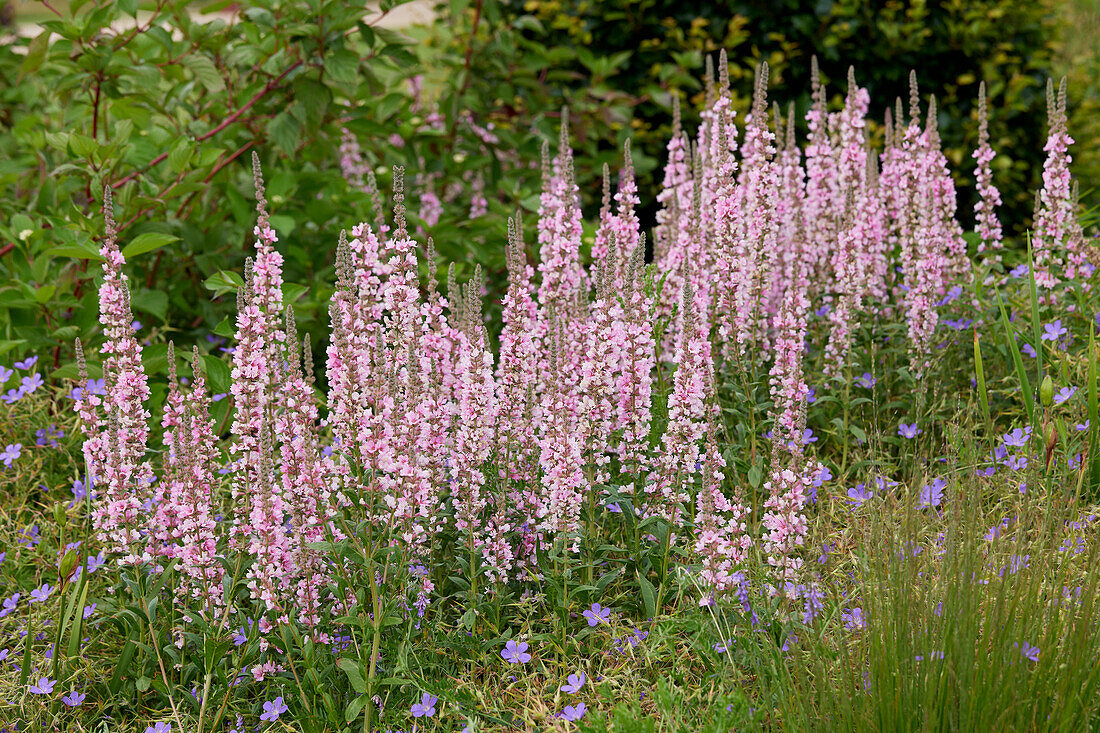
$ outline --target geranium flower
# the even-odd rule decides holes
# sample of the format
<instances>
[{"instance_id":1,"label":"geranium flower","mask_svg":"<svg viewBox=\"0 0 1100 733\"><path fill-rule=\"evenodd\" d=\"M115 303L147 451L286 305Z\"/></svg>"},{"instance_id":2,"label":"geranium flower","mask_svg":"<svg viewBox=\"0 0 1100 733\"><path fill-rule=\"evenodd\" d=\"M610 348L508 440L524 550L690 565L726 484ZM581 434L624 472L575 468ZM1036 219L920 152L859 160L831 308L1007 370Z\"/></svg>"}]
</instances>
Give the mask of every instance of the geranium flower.
<instances>
[{"instance_id":1,"label":"geranium flower","mask_svg":"<svg viewBox=\"0 0 1100 733\"><path fill-rule=\"evenodd\" d=\"M31 591L30 597L32 603L46 601L54 590L48 583L45 583L37 589Z\"/></svg>"},{"instance_id":2,"label":"geranium flower","mask_svg":"<svg viewBox=\"0 0 1100 733\"><path fill-rule=\"evenodd\" d=\"M1057 319L1051 323L1044 325L1044 332L1041 336L1041 340L1054 341L1068 333L1068 329L1063 326L1060 319Z\"/></svg>"},{"instance_id":3,"label":"geranium flower","mask_svg":"<svg viewBox=\"0 0 1100 733\"><path fill-rule=\"evenodd\" d=\"M575 706L566 706L558 717L567 721L572 722L580 720L584 715L586 711L586 707L584 703L579 703Z\"/></svg>"},{"instance_id":4,"label":"geranium flower","mask_svg":"<svg viewBox=\"0 0 1100 733\"><path fill-rule=\"evenodd\" d=\"M943 490L946 484L945 480L941 478L936 478L932 484L923 486L920 496L920 508L931 508L939 506L943 500L944 494Z\"/></svg>"},{"instance_id":5,"label":"geranium flower","mask_svg":"<svg viewBox=\"0 0 1100 733\"><path fill-rule=\"evenodd\" d=\"M28 684L28 691L33 694L40 695L47 695L53 692L56 681L45 677L42 677L35 683Z\"/></svg>"},{"instance_id":6,"label":"geranium flower","mask_svg":"<svg viewBox=\"0 0 1100 733\"><path fill-rule=\"evenodd\" d=\"M32 356L20 362L15 362L13 366L17 369L27 370L31 368L36 364L38 360L38 356Z\"/></svg>"},{"instance_id":7,"label":"geranium flower","mask_svg":"<svg viewBox=\"0 0 1100 733\"><path fill-rule=\"evenodd\" d=\"M73 690L69 694L62 697L62 702L69 707L75 707L81 704L86 697L86 694Z\"/></svg>"},{"instance_id":8,"label":"geranium flower","mask_svg":"<svg viewBox=\"0 0 1100 733\"><path fill-rule=\"evenodd\" d=\"M600 622L609 623L610 609L602 607L599 603L593 603L590 609L585 611L582 615L587 619L589 627L596 627Z\"/></svg>"},{"instance_id":9,"label":"geranium flower","mask_svg":"<svg viewBox=\"0 0 1100 733\"><path fill-rule=\"evenodd\" d=\"M411 711L413 717L433 717L436 712L435 704L439 698L426 692L422 694L420 702L412 704Z\"/></svg>"},{"instance_id":10,"label":"geranium flower","mask_svg":"<svg viewBox=\"0 0 1100 733\"><path fill-rule=\"evenodd\" d=\"M14 443L12 444L8 444L2 452L0 452L0 458L6 467L10 467L12 462L21 456L22 444L20 443Z\"/></svg>"},{"instance_id":11,"label":"geranium flower","mask_svg":"<svg viewBox=\"0 0 1100 733\"><path fill-rule=\"evenodd\" d=\"M501 652L501 656L509 663L518 664L529 662L532 657L527 651L529 647L527 642L517 642L513 640L508 640L505 649Z\"/></svg>"},{"instance_id":12,"label":"geranium flower","mask_svg":"<svg viewBox=\"0 0 1100 733\"><path fill-rule=\"evenodd\" d=\"M264 713L260 717L261 720L272 722L276 721L282 713L287 712L288 708L285 704L284 700L282 696L278 696L274 701L265 702L263 706Z\"/></svg>"},{"instance_id":13,"label":"geranium flower","mask_svg":"<svg viewBox=\"0 0 1100 733\"><path fill-rule=\"evenodd\" d=\"M910 424L906 424L902 422L899 422L898 435L907 439L912 439L923 433L923 430L918 428L916 423Z\"/></svg>"},{"instance_id":14,"label":"geranium flower","mask_svg":"<svg viewBox=\"0 0 1100 733\"><path fill-rule=\"evenodd\" d=\"M583 673L569 675L567 679L567 684L561 686L560 690L568 694L575 694L581 690L586 680L585 674Z\"/></svg>"}]
</instances>

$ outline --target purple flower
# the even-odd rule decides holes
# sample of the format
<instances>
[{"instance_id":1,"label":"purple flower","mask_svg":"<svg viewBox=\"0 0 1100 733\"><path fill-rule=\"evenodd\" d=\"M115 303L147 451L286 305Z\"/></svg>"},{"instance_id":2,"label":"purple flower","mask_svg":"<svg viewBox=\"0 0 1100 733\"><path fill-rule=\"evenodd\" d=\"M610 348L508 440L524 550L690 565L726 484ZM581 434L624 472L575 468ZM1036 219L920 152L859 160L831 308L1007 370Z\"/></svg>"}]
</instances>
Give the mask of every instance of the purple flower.
<instances>
[{"instance_id":1,"label":"purple flower","mask_svg":"<svg viewBox=\"0 0 1100 733\"><path fill-rule=\"evenodd\" d=\"M422 694L421 701L412 705L411 710L413 717L433 717L436 712L435 704L439 698L426 692Z\"/></svg>"},{"instance_id":2,"label":"purple flower","mask_svg":"<svg viewBox=\"0 0 1100 733\"><path fill-rule=\"evenodd\" d=\"M1054 404L1061 404L1067 401L1073 397L1077 390L1077 387L1063 387L1054 395L1053 400Z\"/></svg>"},{"instance_id":3,"label":"purple flower","mask_svg":"<svg viewBox=\"0 0 1100 733\"><path fill-rule=\"evenodd\" d=\"M1021 347L1021 350L1023 353L1031 358L1037 358L1037 353L1033 347L1028 343L1025 342Z\"/></svg>"},{"instance_id":4,"label":"purple flower","mask_svg":"<svg viewBox=\"0 0 1100 733\"><path fill-rule=\"evenodd\" d=\"M36 364L38 360L38 356L31 356L21 362L15 362L14 365L15 368L25 370L32 368Z\"/></svg>"},{"instance_id":5,"label":"purple flower","mask_svg":"<svg viewBox=\"0 0 1100 733\"><path fill-rule=\"evenodd\" d=\"M148 726L145 731L145 733L170 733L172 728L170 722L158 722L153 726Z\"/></svg>"},{"instance_id":6,"label":"purple flower","mask_svg":"<svg viewBox=\"0 0 1100 733\"><path fill-rule=\"evenodd\" d=\"M14 373L14 371L5 367L0 364L0 386L4 385L11 377Z\"/></svg>"},{"instance_id":7,"label":"purple flower","mask_svg":"<svg viewBox=\"0 0 1100 733\"><path fill-rule=\"evenodd\" d=\"M825 304L820 307L813 312L819 317L823 317L827 315L831 310L829 304Z\"/></svg>"},{"instance_id":8,"label":"purple flower","mask_svg":"<svg viewBox=\"0 0 1100 733\"><path fill-rule=\"evenodd\" d=\"M22 443L16 443L12 444L8 444L4 450L5 451L0 452L0 458L6 467L10 467L12 462L21 456L22 447Z\"/></svg>"},{"instance_id":9,"label":"purple flower","mask_svg":"<svg viewBox=\"0 0 1100 733\"><path fill-rule=\"evenodd\" d=\"M530 661L532 657L527 651L529 647L528 642L520 642L518 643L513 640L509 640L501 654L505 661L515 664L522 664Z\"/></svg>"},{"instance_id":10,"label":"purple flower","mask_svg":"<svg viewBox=\"0 0 1100 733\"><path fill-rule=\"evenodd\" d=\"M69 694L62 697L62 702L69 707L75 707L81 704L87 696L83 693L81 693L74 690Z\"/></svg>"},{"instance_id":11,"label":"purple flower","mask_svg":"<svg viewBox=\"0 0 1100 733\"><path fill-rule=\"evenodd\" d=\"M1021 455L1016 456L1011 456L1004 461L1004 465L1013 471L1017 471L1025 469L1028 464L1028 460L1027 456Z\"/></svg>"},{"instance_id":12,"label":"purple flower","mask_svg":"<svg viewBox=\"0 0 1100 733\"><path fill-rule=\"evenodd\" d=\"M31 591L30 597L32 603L46 601L52 593L54 589L50 587L48 583L45 583L37 589Z\"/></svg>"},{"instance_id":13,"label":"purple flower","mask_svg":"<svg viewBox=\"0 0 1100 733\"><path fill-rule=\"evenodd\" d=\"M83 614L82 618L86 619L93 615L97 605L96 603L92 603L91 605L85 606L83 610Z\"/></svg>"},{"instance_id":14,"label":"purple flower","mask_svg":"<svg viewBox=\"0 0 1100 733\"><path fill-rule=\"evenodd\" d=\"M943 490L946 485L946 481L941 478L936 478L932 484L923 486L920 496L920 508L927 508L938 507L943 500L944 496Z\"/></svg>"},{"instance_id":15,"label":"purple flower","mask_svg":"<svg viewBox=\"0 0 1100 733\"><path fill-rule=\"evenodd\" d=\"M40 374L36 373L21 379L21 391L28 394L37 390L37 388L43 386L44 382Z\"/></svg>"},{"instance_id":16,"label":"purple flower","mask_svg":"<svg viewBox=\"0 0 1100 733\"><path fill-rule=\"evenodd\" d=\"M558 717L570 722L574 722L580 720L584 715L586 711L586 707L584 703L579 703L575 706L566 706Z\"/></svg>"},{"instance_id":17,"label":"purple flower","mask_svg":"<svg viewBox=\"0 0 1100 733\"><path fill-rule=\"evenodd\" d=\"M88 393L92 395L106 395L105 382L104 378L99 379L89 379L87 385ZM82 388L76 387L70 393L69 397L77 401L82 397Z\"/></svg>"},{"instance_id":18,"label":"purple flower","mask_svg":"<svg viewBox=\"0 0 1100 733\"><path fill-rule=\"evenodd\" d=\"M1021 264L1009 271L1009 276L1013 278L1021 278L1025 277L1028 273L1029 269L1026 264Z\"/></svg>"},{"instance_id":19,"label":"purple flower","mask_svg":"<svg viewBox=\"0 0 1100 733\"><path fill-rule=\"evenodd\" d=\"M7 616L15 610L21 597L21 593L14 593L11 597L4 599L0 613L0 618Z\"/></svg>"},{"instance_id":20,"label":"purple flower","mask_svg":"<svg viewBox=\"0 0 1100 733\"><path fill-rule=\"evenodd\" d=\"M1020 428L1016 428L1012 431L1001 436L1004 443L1008 446L1021 448L1025 447L1028 440L1031 434L1032 428L1029 426L1021 430Z\"/></svg>"},{"instance_id":21,"label":"purple flower","mask_svg":"<svg viewBox=\"0 0 1100 733\"><path fill-rule=\"evenodd\" d=\"M816 388L809 387L807 392L806 399L807 403L812 404L816 402Z\"/></svg>"},{"instance_id":22,"label":"purple flower","mask_svg":"<svg viewBox=\"0 0 1100 733\"><path fill-rule=\"evenodd\" d=\"M1041 340L1054 341L1068 333L1068 329L1062 326L1061 320L1057 319L1051 323L1044 325L1044 332L1041 336Z\"/></svg>"},{"instance_id":23,"label":"purple flower","mask_svg":"<svg viewBox=\"0 0 1100 733\"><path fill-rule=\"evenodd\" d=\"M1025 641L1021 650L1023 656L1033 662L1037 662L1040 651L1040 648L1035 646L1031 646Z\"/></svg>"},{"instance_id":24,"label":"purple flower","mask_svg":"<svg viewBox=\"0 0 1100 733\"><path fill-rule=\"evenodd\" d=\"M585 674L583 673L569 675L567 679L567 684L560 687L561 691L570 694L575 694L581 690L586 680Z\"/></svg>"},{"instance_id":25,"label":"purple flower","mask_svg":"<svg viewBox=\"0 0 1100 733\"><path fill-rule=\"evenodd\" d=\"M850 503L854 504L856 508L860 507L864 502L873 498L873 492L866 488L865 484L859 483L856 487L848 489L847 494Z\"/></svg>"},{"instance_id":26,"label":"purple flower","mask_svg":"<svg viewBox=\"0 0 1100 733\"><path fill-rule=\"evenodd\" d=\"M844 623L845 628L851 630L862 629L866 627L866 620L863 614L861 607L855 607L849 612L843 612L841 619Z\"/></svg>"},{"instance_id":27,"label":"purple flower","mask_svg":"<svg viewBox=\"0 0 1100 733\"><path fill-rule=\"evenodd\" d=\"M856 378L855 382L860 386L869 389L873 388L877 382L877 379L871 375L872 374L868 372Z\"/></svg>"},{"instance_id":28,"label":"purple flower","mask_svg":"<svg viewBox=\"0 0 1100 733\"><path fill-rule=\"evenodd\" d=\"M906 424L902 422L899 422L898 433L901 437L908 439L912 439L923 433L923 430L918 428L916 423L910 424Z\"/></svg>"},{"instance_id":29,"label":"purple flower","mask_svg":"<svg viewBox=\"0 0 1100 733\"><path fill-rule=\"evenodd\" d=\"M96 556L88 556L87 560L88 572L93 573L105 564L104 553L102 551Z\"/></svg>"},{"instance_id":30,"label":"purple flower","mask_svg":"<svg viewBox=\"0 0 1100 733\"><path fill-rule=\"evenodd\" d=\"M803 445L817 442L818 438L814 434L812 429L806 428L803 433L802 440Z\"/></svg>"},{"instance_id":31,"label":"purple flower","mask_svg":"<svg viewBox=\"0 0 1100 733\"><path fill-rule=\"evenodd\" d=\"M37 683L32 683L28 685L28 691L33 694L40 695L47 695L52 693L55 685L57 681L43 677L39 679Z\"/></svg>"},{"instance_id":32,"label":"purple flower","mask_svg":"<svg viewBox=\"0 0 1100 733\"><path fill-rule=\"evenodd\" d=\"M265 702L263 706L264 713L260 717L261 720L272 722L276 721L282 713L287 712L288 708L285 704L282 696L278 696L274 701Z\"/></svg>"},{"instance_id":33,"label":"purple flower","mask_svg":"<svg viewBox=\"0 0 1100 733\"><path fill-rule=\"evenodd\" d=\"M1075 424L1075 429L1080 432L1083 431L1087 431L1090 427L1088 418L1084 423Z\"/></svg>"},{"instance_id":34,"label":"purple flower","mask_svg":"<svg viewBox=\"0 0 1100 733\"><path fill-rule=\"evenodd\" d=\"M585 611L582 615L588 620L588 624L591 628L597 626L600 622L609 623L610 609L603 607L598 603L593 603L590 609Z\"/></svg>"},{"instance_id":35,"label":"purple flower","mask_svg":"<svg viewBox=\"0 0 1100 733\"><path fill-rule=\"evenodd\" d=\"M21 399L25 394L22 389L11 389L1 396L0 397L6 404L11 404Z\"/></svg>"}]
</instances>

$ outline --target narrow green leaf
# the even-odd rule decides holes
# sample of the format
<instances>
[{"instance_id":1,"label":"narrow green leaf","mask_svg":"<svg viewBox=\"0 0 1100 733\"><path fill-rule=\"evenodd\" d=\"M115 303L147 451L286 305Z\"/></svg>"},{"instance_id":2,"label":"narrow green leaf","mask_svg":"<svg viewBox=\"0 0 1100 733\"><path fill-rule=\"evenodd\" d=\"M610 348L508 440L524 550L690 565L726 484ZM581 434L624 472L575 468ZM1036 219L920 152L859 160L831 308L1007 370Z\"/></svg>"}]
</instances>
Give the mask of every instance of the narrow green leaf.
<instances>
[{"instance_id":1,"label":"narrow green leaf","mask_svg":"<svg viewBox=\"0 0 1100 733\"><path fill-rule=\"evenodd\" d=\"M991 415L989 408L984 366L977 329L974 329L973 336L973 342L977 387L980 404L988 431L992 429Z\"/></svg>"},{"instance_id":2,"label":"narrow green leaf","mask_svg":"<svg viewBox=\"0 0 1100 733\"><path fill-rule=\"evenodd\" d=\"M640 586L647 617L652 618L656 617L656 592L653 585L639 569L636 574Z\"/></svg>"},{"instance_id":3,"label":"narrow green leaf","mask_svg":"<svg viewBox=\"0 0 1100 733\"><path fill-rule=\"evenodd\" d=\"M1015 333L1008 318L1003 299L998 291L997 296L1004 331L1015 369L1030 423L1035 424L1035 411L1034 398L1018 346L1016 342Z\"/></svg>"},{"instance_id":4,"label":"narrow green leaf","mask_svg":"<svg viewBox=\"0 0 1100 733\"><path fill-rule=\"evenodd\" d=\"M129 259L156 249L178 240L177 236L170 234L158 232L147 232L137 236L126 246L122 250L122 254L125 258Z\"/></svg>"}]
</instances>

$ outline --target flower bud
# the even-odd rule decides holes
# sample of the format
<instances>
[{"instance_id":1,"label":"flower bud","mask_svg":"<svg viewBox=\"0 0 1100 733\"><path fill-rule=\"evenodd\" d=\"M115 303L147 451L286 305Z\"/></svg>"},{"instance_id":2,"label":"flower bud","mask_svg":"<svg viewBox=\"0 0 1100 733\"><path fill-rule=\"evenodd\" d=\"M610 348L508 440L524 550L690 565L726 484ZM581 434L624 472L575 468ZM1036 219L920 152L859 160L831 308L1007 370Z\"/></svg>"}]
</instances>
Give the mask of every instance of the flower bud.
<instances>
[{"instance_id":1,"label":"flower bud","mask_svg":"<svg viewBox=\"0 0 1100 733\"><path fill-rule=\"evenodd\" d=\"M73 548L66 552L61 561L58 568L58 573L59 577L63 582L68 580L72 574L80 556Z\"/></svg>"},{"instance_id":2,"label":"flower bud","mask_svg":"<svg viewBox=\"0 0 1100 733\"><path fill-rule=\"evenodd\" d=\"M1053 424L1049 424L1046 429L1045 440L1045 467L1049 469L1057 442L1058 436L1057 432Z\"/></svg>"},{"instance_id":3,"label":"flower bud","mask_svg":"<svg viewBox=\"0 0 1100 733\"><path fill-rule=\"evenodd\" d=\"M1040 398L1041 402L1044 407L1050 407L1053 399L1053 382L1050 375L1046 375L1041 383L1040 392Z\"/></svg>"}]
</instances>

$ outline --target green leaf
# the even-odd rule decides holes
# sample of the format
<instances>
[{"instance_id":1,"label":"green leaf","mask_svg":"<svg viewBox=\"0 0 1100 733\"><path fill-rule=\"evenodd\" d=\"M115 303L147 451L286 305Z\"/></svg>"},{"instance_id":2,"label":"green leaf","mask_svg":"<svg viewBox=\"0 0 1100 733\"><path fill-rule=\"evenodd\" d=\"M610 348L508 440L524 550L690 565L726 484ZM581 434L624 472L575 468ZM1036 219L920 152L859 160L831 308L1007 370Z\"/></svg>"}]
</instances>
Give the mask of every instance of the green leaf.
<instances>
[{"instance_id":1,"label":"green leaf","mask_svg":"<svg viewBox=\"0 0 1100 733\"><path fill-rule=\"evenodd\" d=\"M103 257L100 254L97 247L90 241L57 246L46 250L46 254L57 257L67 257L79 259L88 259L98 261L103 261Z\"/></svg>"},{"instance_id":2,"label":"green leaf","mask_svg":"<svg viewBox=\"0 0 1100 733\"><path fill-rule=\"evenodd\" d=\"M340 49L324 60L324 69L334 81L345 83L355 83L358 78L359 57L351 51L346 49Z\"/></svg>"},{"instance_id":3,"label":"green leaf","mask_svg":"<svg viewBox=\"0 0 1100 733\"><path fill-rule=\"evenodd\" d=\"M370 696L364 693L360 695L348 705L344 714L345 722L350 723L357 719Z\"/></svg>"},{"instance_id":4,"label":"green leaf","mask_svg":"<svg viewBox=\"0 0 1100 733\"><path fill-rule=\"evenodd\" d=\"M339 658L337 665L347 675L352 686L355 691L362 694L367 692L367 687L366 682L362 675L359 660L348 658Z\"/></svg>"},{"instance_id":5,"label":"green leaf","mask_svg":"<svg viewBox=\"0 0 1100 733\"><path fill-rule=\"evenodd\" d=\"M283 111L276 116L268 126L268 132L278 147L288 154L292 154L297 147L301 131L301 123L287 111Z\"/></svg>"},{"instance_id":6,"label":"green leaf","mask_svg":"<svg viewBox=\"0 0 1100 733\"><path fill-rule=\"evenodd\" d=\"M91 155L98 147L96 141L89 137L76 132L70 132L69 137L68 144L73 153L78 157L85 158Z\"/></svg>"},{"instance_id":7,"label":"green leaf","mask_svg":"<svg viewBox=\"0 0 1100 733\"><path fill-rule=\"evenodd\" d=\"M233 337L235 332L235 324L226 316L212 331L212 333L218 336L229 338Z\"/></svg>"},{"instance_id":8,"label":"green leaf","mask_svg":"<svg viewBox=\"0 0 1100 733\"><path fill-rule=\"evenodd\" d=\"M224 81L218 71L212 60L206 56L198 53L193 53L184 57L182 63L194 74L196 79L210 92L219 92L225 89Z\"/></svg>"},{"instance_id":9,"label":"green leaf","mask_svg":"<svg viewBox=\"0 0 1100 733\"><path fill-rule=\"evenodd\" d=\"M231 372L227 363L220 358L212 354L203 354L202 359L207 380L211 390L216 394L229 392L231 384Z\"/></svg>"},{"instance_id":10,"label":"green leaf","mask_svg":"<svg viewBox=\"0 0 1100 733\"><path fill-rule=\"evenodd\" d=\"M122 254L125 258L129 259L156 249L178 240L177 236L170 234L158 232L146 232L135 237L127 246L122 249Z\"/></svg>"},{"instance_id":11,"label":"green leaf","mask_svg":"<svg viewBox=\"0 0 1100 733\"><path fill-rule=\"evenodd\" d=\"M215 297L223 295L227 293L234 292L244 284L243 279L239 274L230 271L220 270L206 279L204 286L208 289L214 291Z\"/></svg>"},{"instance_id":12,"label":"green leaf","mask_svg":"<svg viewBox=\"0 0 1100 733\"><path fill-rule=\"evenodd\" d=\"M192 157L194 149L190 140L182 139L172 148L167 159L172 170L177 173L181 172L186 168Z\"/></svg>"},{"instance_id":13,"label":"green leaf","mask_svg":"<svg viewBox=\"0 0 1100 733\"><path fill-rule=\"evenodd\" d=\"M278 234L288 236L295 230L297 223L293 217L284 215L272 214L269 218L269 222L273 228Z\"/></svg>"},{"instance_id":14,"label":"green leaf","mask_svg":"<svg viewBox=\"0 0 1100 733\"><path fill-rule=\"evenodd\" d=\"M282 308L284 309L288 306L293 305L310 289L306 286L295 283L285 283L282 288Z\"/></svg>"},{"instance_id":15,"label":"green leaf","mask_svg":"<svg viewBox=\"0 0 1100 733\"><path fill-rule=\"evenodd\" d=\"M161 321L165 321L167 317L166 313L167 311L168 300L166 292L157 290L142 290L132 294L131 299L132 306L137 309L150 314L156 317Z\"/></svg>"},{"instance_id":16,"label":"green leaf","mask_svg":"<svg viewBox=\"0 0 1100 733\"><path fill-rule=\"evenodd\" d=\"M20 66L17 77L17 82L21 82L26 75L35 73L41 66L46 56L49 46L49 39L52 33L48 30L45 30L33 39L30 43L27 49L27 53Z\"/></svg>"},{"instance_id":17,"label":"green leaf","mask_svg":"<svg viewBox=\"0 0 1100 733\"><path fill-rule=\"evenodd\" d=\"M653 585L639 569L636 574L639 583L647 616L650 618L656 618L656 593Z\"/></svg>"}]
</instances>

